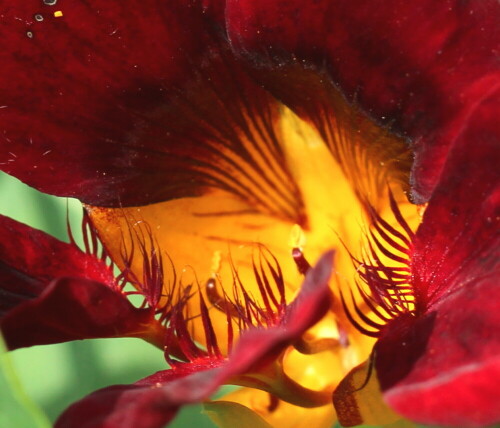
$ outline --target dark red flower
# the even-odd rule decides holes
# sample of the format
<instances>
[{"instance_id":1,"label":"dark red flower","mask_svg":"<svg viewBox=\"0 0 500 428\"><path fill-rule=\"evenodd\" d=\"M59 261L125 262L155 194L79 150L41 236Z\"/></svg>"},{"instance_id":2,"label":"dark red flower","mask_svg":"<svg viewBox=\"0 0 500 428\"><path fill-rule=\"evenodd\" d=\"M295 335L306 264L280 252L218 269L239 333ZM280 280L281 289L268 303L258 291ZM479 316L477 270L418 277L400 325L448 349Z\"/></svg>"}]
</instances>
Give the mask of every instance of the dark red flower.
<instances>
[{"instance_id":1,"label":"dark red flower","mask_svg":"<svg viewBox=\"0 0 500 428\"><path fill-rule=\"evenodd\" d=\"M205 399L224 381L259 388L290 403L319 406L325 395L308 387L314 381L331 392L346 372L366 357L373 337L376 341L368 363L352 371L334 392L334 403L343 424L368 422L360 395L379 388L389 408L414 421L451 426L478 426L499 422L496 388L500 374L500 319L498 310L500 161L498 116L500 100L500 7L495 0L401 1L288 0L164 1L155 0L47 2L31 0L0 6L1 64L0 132L2 169L44 192L76 197L87 204L92 241L83 252L10 220L2 218L0 326L10 348L90 337L135 336L165 347L171 368L131 385L106 388L73 405L60 419L59 426L73 426L92 410L88 426L124 426L125 422L153 428L166 422L182 404ZM296 294L309 265L330 247L336 247L332 300L326 287L328 263L322 258L307 277L298 298L289 304L284 290ZM145 299L138 309L128 302L123 286L129 281ZM273 400L261 414L271 421L276 407ZM123 272L117 280L111 273L108 258ZM167 277L166 253L176 269ZM106 250L98 257L97 239ZM326 360L330 367L316 375Z\"/></svg>"}]
</instances>

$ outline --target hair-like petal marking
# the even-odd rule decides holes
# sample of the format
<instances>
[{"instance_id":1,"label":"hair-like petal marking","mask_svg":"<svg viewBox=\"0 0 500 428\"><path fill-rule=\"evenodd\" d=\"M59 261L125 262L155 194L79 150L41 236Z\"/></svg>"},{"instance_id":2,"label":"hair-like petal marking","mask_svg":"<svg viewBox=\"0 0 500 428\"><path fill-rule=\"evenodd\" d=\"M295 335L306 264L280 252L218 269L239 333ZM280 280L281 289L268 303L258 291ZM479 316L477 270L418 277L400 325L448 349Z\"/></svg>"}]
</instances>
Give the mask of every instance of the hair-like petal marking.
<instances>
[{"instance_id":1,"label":"hair-like petal marking","mask_svg":"<svg viewBox=\"0 0 500 428\"><path fill-rule=\"evenodd\" d=\"M280 94L300 82L287 75L287 64L296 64L326 72L327 76L336 84L349 101L359 106L374 119L389 126L392 132L405 136L411 141L415 158L412 169L412 196L420 204L429 200L442 172L450 150L460 136L463 125L482 101L492 94L499 80L497 53L500 49L500 6L496 0L449 0L437 3L432 0L409 2L398 0L385 1L381 4L362 0L322 0L312 3L299 0L227 0L224 25L234 51L262 69L282 76L267 88ZM302 90L303 105L311 104L307 99L316 95L314 91Z\"/></svg>"},{"instance_id":2,"label":"hair-like petal marking","mask_svg":"<svg viewBox=\"0 0 500 428\"><path fill-rule=\"evenodd\" d=\"M202 401L210 396L222 383L242 384L260 388L292 401L303 400L304 405L313 407L326 404L329 400L330 394L305 389L289 380L282 385L273 385L271 377L266 384L266 375L272 374L274 365L277 357L325 314L330 305L330 291L327 285L331 274L333 254L329 251L321 259L316 266L309 271L300 292L295 300L289 304L286 312L276 325L267 328L255 327L244 331L228 358L223 358L215 348L204 353L192 342L190 346L193 360L189 363L173 362L172 369L159 372L132 385L117 385L97 391L69 407L61 416L56 424L56 428L87 428L100 426L110 428L132 427L137 428L161 428L173 417L181 405ZM186 352L188 341L178 338ZM82 417L83 413L92 415L91 419ZM177 333L188 333L180 329Z\"/></svg>"},{"instance_id":3,"label":"hair-like petal marking","mask_svg":"<svg viewBox=\"0 0 500 428\"><path fill-rule=\"evenodd\" d=\"M401 311L376 332L378 339L372 356L381 390L385 400L395 411L410 419L421 423L449 426L480 427L500 422L497 387L499 376L500 337L497 333L500 329L498 277L500 273L500 173L498 167L500 156L500 138L498 134L497 113L500 109L500 92L484 101L464 127L463 132L451 152L440 182L427 207L420 226L412 240L409 262L409 283L413 293L412 311ZM375 286L372 291L383 299L392 288L383 283L382 292ZM356 373L352 372L340 388L344 388Z\"/></svg>"}]
</instances>

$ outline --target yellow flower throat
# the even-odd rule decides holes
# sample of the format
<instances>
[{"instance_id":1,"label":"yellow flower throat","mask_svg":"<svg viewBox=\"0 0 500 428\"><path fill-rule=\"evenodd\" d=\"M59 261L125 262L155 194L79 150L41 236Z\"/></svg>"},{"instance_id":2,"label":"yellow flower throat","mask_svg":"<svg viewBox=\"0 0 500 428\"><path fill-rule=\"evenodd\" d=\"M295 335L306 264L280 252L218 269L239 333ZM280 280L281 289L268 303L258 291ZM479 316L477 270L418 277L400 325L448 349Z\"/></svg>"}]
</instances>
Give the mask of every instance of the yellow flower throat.
<instances>
[{"instance_id":1,"label":"yellow flower throat","mask_svg":"<svg viewBox=\"0 0 500 428\"><path fill-rule=\"evenodd\" d=\"M314 125L301 119L287 108L282 107L279 119L273 124L289 172L299 194L303 211L297 220L268 209L273 206L273 196L288 178L279 172L279 165L265 145L249 146L249 153L265 168L278 169L276 188L266 191L267 182L254 171L245 166L247 174L241 179L247 187L255 186L255 192L266 196L252 200L215 186L204 190L200 196L182 198L140 207L112 208L87 207L93 221L105 246L118 266L123 267L122 256L141 241L154 245L162 252L163 260L171 259L181 287L191 287L204 293L206 301L214 303L211 295L232 296L236 274L248 293L258 301L259 295L252 264L262 246L276 258L283 272L287 301L292 301L304 279L292 257L292 250L297 247L312 266L327 249L335 248L334 272L330 284L334 296L332 310L303 337L302 342L309 352L290 348L282 363L287 375L302 385L313 390L333 389L350 369L366 359L374 340L362 335L348 322L339 299L339 289L348 290L360 278L349 253L359 256L366 253L366 236L371 227L365 203L372 205L379 215L390 223L395 223L389 208L387 186L391 189L407 222L414 230L420 218L415 206L407 202L401 186L384 163L383 156L369 164L363 163L363 147L368 146L367 138L375 138L382 152L389 146L403 144L366 120L358 127L353 128L349 114L347 120L340 115L336 119L336 131L322 136ZM191 330L194 338L203 345L205 339L196 291L189 304ZM227 338L227 316L213 304L210 313L220 346L224 349ZM131 267L138 279L143 277L143 262L140 252L135 251ZM174 276L165 274L164 293L169 295ZM370 178L375 162L384 173ZM348 140L353 150L344 150L344 140ZM238 162L238 158L228 151L224 154ZM163 268L167 273L171 267L168 262ZM267 199L265 206L257 202ZM352 181L367 175L365 180Z\"/></svg>"}]
</instances>

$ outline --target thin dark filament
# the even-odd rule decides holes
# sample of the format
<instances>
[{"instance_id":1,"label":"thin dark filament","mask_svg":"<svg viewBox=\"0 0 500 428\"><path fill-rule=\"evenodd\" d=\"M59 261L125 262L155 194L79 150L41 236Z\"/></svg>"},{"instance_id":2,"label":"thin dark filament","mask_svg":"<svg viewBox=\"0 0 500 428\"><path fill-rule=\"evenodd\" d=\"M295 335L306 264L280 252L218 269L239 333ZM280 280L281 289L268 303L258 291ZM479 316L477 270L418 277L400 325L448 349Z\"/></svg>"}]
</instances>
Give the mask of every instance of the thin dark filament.
<instances>
[{"instance_id":1,"label":"thin dark filament","mask_svg":"<svg viewBox=\"0 0 500 428\"><path fill-rule=\"evenodd\" d=\"M242 114L238 108L225 114L236 119L235 123L231 127L228 123L225 128L226 134L222 135L225 140L233 142L222 144L230 151L239 158L237 170L250 181L252 187L260 191L261 197L253 191L249 191L247 195L252 195L261 201L261 203L273 212L271 208L272 204L263 200L261 195L266 195L271 199L273 204L277 204L279 211L287 213L287 209L284 204L281 206L277 199L268 194L268 189L273 189L281 199L291 206L294 212L297 207L291 189L285 187L286 191L284 192L276 188L276 182L283 183L282 179L277 180L276 173L272 179L268 177L270 172L269 168L262 169L259 162L250 153L241 141L240 137L234 130L238 128L246 135L247 139L256 150L261 153L261 149L255 141L251 131L247 128L246 119L241 115L239 119L234 117ZM198 124L205 120L206 112L201 110L199 111L191 101L186 99L184 102L185 107L195 115ZM213 99L218 99L219 96L217 88L213 86L213 81L207 81L207 86L204 85L204 89L210 88ZM263 185L258 184L255 180L240 164L250 168L256 175L264 180ZM207 148L214 144L202 141L202 146ZM287 218L296 218L296 213L292 214L288 212ZM219 124L216 131L220 134L223 131L220 126L224 124ZM221 101L221 108L226 109L228 104ZM210 123L206 123L207 128L213 127ZM267 158L261 155L265 162ZM235 104L233 99L231 105ZM213 140L217 138L210 138Z\"/></svg>"},{"instance_id":2,"label":"thin dark filament","mask_svg":"<svg viewBox=\"0 0 500 428\"><path fill-rule=\"evenodd\" d=\"M275 135L273 127L271 126L272 118L269 109L269 102L267 99L260 102L255 111L249 107L253 105L246 96L247 92L247 87L243 82L239 82L239 85L234 85L231 94L239 94L241 101L241 110L236 107L230 116L234 117L235 113L239 116L238 124L243 131L255 150L259 153L267 168L261 169L259 161L253 162L258 168L258 174L269 173L279 180L271 180L271 184L275 185L278 184L284 187L285 192L280 192L281 195L290 205L295 206L297 191L296 185L291 189L286 185L295 184L289 172L282 167L278 171L275 167L280 166L279 162L284 160L284 155ZM248 125L249 118L264 143L264 147L256 141L253 133ZM234 64L226 64L228 58L221 54L221 60L226 66L223 70L233 70ZM259 126L260 122L266 125L266 132ZM270 152L267 157L263 150L265 146ZM229 82L234 83L230 77L235 74L231 73L228 80ZM264 111L268 113L266 118L262 117ZM217 88L213 87L215 94L218 93ZM242 113L246 110L246 116ZM286 181L282 179L286 177ZM283 173L285 177L281 176Z\"/></svg>"},{"instance_id":3,"label":"thin dark filament","mask_svg":"<svg viewBox=\"0 0 500 428\"><path fill-rule=\"evenodd\" d=\"M390 204L392 212L399 224L405 231L411 242L413 241L415 235L406 221L403 216L394 197L393 193L389 190L388 192L389 196Z\"/></svg>"},{"instance_id":4,"label":"thin dark filament","mask_svg":"<svg viewBox=\"0 0 500 428\"><path fill-rule=\"evenodd\" d=\"M379 331L372 331L367 329L360 324L352 315L346 303L343 293L341 291L340 296L342 305L347 318L354 327L363 334L367 336L377 338L379 335ZM353 300L352 304L355 306L356 304Z\"/></svg>"},{"instance_id":5,"label":"thin dark filament","mask_svg":"<svg viewBox=\"0 0 500 428\"><path fill-rule=\"evenodd\" d=\"M200 297L200 312L203 325L205 333L205 339L206 341L208 354L216 356L218 358L223 358L221 353L217 342L217 338L208 311L208 310L204 299L200 291L199 295Z\"/></svg>"},{"instance_id":6,"label":"thin dark filament","mask_svg":"<svg viewBox=\"0 0 500 428\"><path fill-rule=\"evenodd\" d=\"M382 320L386 322L390 321L392 318L386 316L381 313L378 309L376 302L374 302L357 282L356 281L357 288L360 294L360 295L365 303L371 311L373 313L377 316Z\"/></svg>"},{"instance_id":7,"label":"thin dark filament","mask_svg":"<svg viewBox=\"0 0 500 428\"><path fill-rule=\"evenodd\" d=\"M358 305L354 304L354 309L357 315L361 320L363 322L369 326L375 328L376 330L380 330L383 326L383 324L379 324L372 320L362 312L358 306ZM350 290L351 298L351 302L355 302L354 294L353 294L352 290Z\"/></svg>"},{"instance_id":8,"label":"thin dark filament","mask_svg":"<svg viewBox=\"0 0 500 428\"><path fill-rule=\"evenodd\" d=\"M372 222L379 232L381 226L395 237L400 239L406 247L401 247L404 248L400 251L406 252L411 243L411 239L413 235L408 235L409 237L406 236L402 233L392 226L380 216L378 212L375 211L371 205L365 204L372 220ZM397 214L402 217L399 208L397 204L393 207L391 203L391 209L397 208L397 212L392 211L399 224L399 222ZM388 192L391 197L392 193L389 188Z\"/></svg>"},{"instance_id":9,"label":"thin dark filament","mask_svg":"<svg viewBox=\"0 0 500 428\"><path fill-rule=\"evenodd\" d=\"M391 203L391 208L395 219L405 232L408 237L385 221L368 202L365 203L376 234L371 230L366 232L367 242L367 247L363 252L361 259L357 258L350 253L353 264L361 279L368 287L370 294L367 293L359 283L355 282L358 293L362 300L372 312L382 323L376 322L359 308L352 290L350 290L350 298L353 310L349 309L343 293L340 294L345 313L350 322L362 333L375 338L384 327L387 322L396 317L406 313L413 314L417 309L417 302L410 272L410 261L409 257L412 246L413 233L404 219L389 188L388 192ZM388 266L383 263L379 254L401 264L401 266ZM404 254L405 257L397 255L396 252ZM397 242L394 238L398 239L401 243ZM387 315L382 314L382 309Z\"/></svg>"},{"instance_id":10,"label":"thin dark filament","mask_svg":"<svg viewBox=\"0 0 500 428\"><path fill-rule=\"evenodd\" d=\"M387 249L381 241L370 231L370 235L372 239L372 240L378 248L382 254L383 254L387 257L395 261L403 264L407 262L407 259L403 257L395 255L394 253Z\"/></svg>"}]
</instances>

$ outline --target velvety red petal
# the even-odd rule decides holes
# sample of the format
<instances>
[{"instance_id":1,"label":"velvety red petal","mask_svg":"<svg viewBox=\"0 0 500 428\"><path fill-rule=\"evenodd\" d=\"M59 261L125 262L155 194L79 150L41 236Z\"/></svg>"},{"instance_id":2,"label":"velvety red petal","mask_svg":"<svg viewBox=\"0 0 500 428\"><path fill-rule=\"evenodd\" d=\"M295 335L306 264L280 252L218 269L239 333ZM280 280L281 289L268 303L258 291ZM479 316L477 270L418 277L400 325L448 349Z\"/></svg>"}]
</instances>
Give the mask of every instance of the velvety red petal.
<instances>
[{"instance_id":1,"label":"velvety red petal","mask_svg":"<svg viewBox=\"0 0 500 428\"><path fill-rule=\"evenodd\" d=\"M330 291L328 287L332 264L332 253L327 253L307 275L300 293L290 306L287 316L280 325L267 329L254 329L244 332L228 360L202 360L192 363L176 364L173 369L159 372L130 386L114 386L97 391L68 408L56 424L56 428L121 428L125 427L144 428L161 428L175 413L180 406L205 400L222 384L245 374L255 371L270 362L325 314L330 305Z\"/></svg>"},{"instance_id":2,"label":"velvety red petal","mask_svg":"<svg viewBox=\"0 0 500 428\"><path fill-rule=\"evenodd\" d=\"M126 336L142 337L153 342L161 342L161 329L156 323L152 310L135 308L117 286L112 271L103 260L82 251L75 245L62 242L41 231L37 230L4 216L0 216L0 328L7 344L10 349L43 344L47 344L87 338Z\"/></svg>"},{"instance_id":3,"label":"velvety red petal","mask_svg":"<svg viewBox=\"0 0 500 428\"><path fill-rule=\"evenodd\" d=\"M283 72L268 88L283 94L288 86L293 88L298 83L288 74L287 65L302 64L306 68L312 67L325 72L337 84L348 99L361 106L370 116L412 140L416 159L413 168L413 196L418 203L428 200L438 180L450 149L460 135L464 121L468 120L480 102L491 94L499 83L499 64L496 56L500 46L500 6L496 0L450 0L439 2L429 0L414 2L391 0L382 3L359 0L323 0L312 3L298 0L227 0L225 18L233 50L248 57L251 63L275 72L281 68ZM315 88L303 87L302 100L304 104L314 102Z\"/></svg>"},{"instance_id":4,"label":"velvety red petal","mask_svg":"<svg viewBox=\"0 0 500 428\"><path fill-rule=\"evenodd\" d=\"M165 400L162 389L148 386L126 385L116 385L95 392L69 408L59 419L55 424L55 428L163 428L176 414L176 408L170 406L169 402ZM110 409L116 409L112 413Z\"/></svg>"},{"instance_id":5,"label":"velvety red petal","mask_svg":"<svg viewBox=\"0 0 500 428\"><path fill-rule=\"evenodd\" d=\"M110 268L101 260L92 255L84 253L76 246L62 242L43 232L4 216L0 216L0 318L7 312L23 302L39 296L52 280L62 277L79 277L100 282L109 286L114 285L114 277Z\"/></svg>"},{"instance_id":6,"label":"velvety red petal","mask_svg":"<svg viewBox=\"0 0 500 428\"><path fill-rule=\"evenodd\" d=\"M420 226L416 234L411 255L411 266L415 291L420 301L428 306L469 282L475 281L500 269L500 236L500 129L498 125L498 114L500 110L500 89L481 103L467 121L463 123L461 132L454 147L450 152L439 185L429 203Z\"/></svg>"},{"instance_id":7,"label":"velvety red petal","mask_svg":"<svg viewBox=\"0 0 500 428\"><path fill-rule=\"evenodd\" d=\"M500 305L500 290L497 283L500 273L500 169L500 139L498 133L498 112L500 108L500 91L484 100L463 125L462 131L448 157L440 182L431 199L413 244L411 267L416 299L418 304L416 316L396 319L388 325L376 347L377 371L385 399L396 411L411 419L424 423L448 426L483 426L500 421L498 386L500 379Z\"/></svg>"},{"instance_id":8,"label":"velvety red petal","mask_svg":"<svg viewBox=\"0 0 500 428\"><path fill-rule=\"evenodd\" d=\"M74 278L63 278L54 281L36 298L19 305L7 313L0 322L0 328L7 344L10 349L43 344L58 343L73 340L92 338L117 337L139 337L149 340L154 341L157 328L154 319L154 312L150 309L136 309L121 292L114 290L103 284L89 280Z\"/></svg>"},{"instance_id":9,"label":"velvety red petal","mask_svg":"<svg viewBox=\"0 0 500 428\"><path fill-rule=\"evenodd\" d=\"M29 1L1 6L2 23L0 37L4 42L0 55L0 86L2 93L0 116L0 168L42 191L59 195L76 197L87 203L100 206L141 205L186 196L194 196L214 188L224 190L277 215L297 217L300 209L300 196L286 168L273 125L273 119L279 111L265 92L247 76L230 51L227 43L206 19L201 4L183 1L135 0L125 2L93 1L91 5L81 0L51 7L38 0ZM60 9L62 16L57 17L53 14Z\"/></svg>"},{"instance_id":10,"label":"velvety red petal","mask_svg":"<svg viewBox=\"0 0 500 428\"><path fill-rule=\"evenodd\" d=\"M496 276L463 286L454 294L438 304L425 316L392 326L376 345L376 368L385 400L397 412L414 421L430 425L468 427L485 426L500 422L500 410L498 406L498 384L500 380L500 320L498 304L500 295Z\"/></svg>"},{"instance_id":11,"label":"velvety red petal","mask_svg":"<svg viewBox=\"0 0 500 428\"><path fill-rule=\"evenodd\" d=\"M154 166L158 164L158 155L150 148L140 147L134 134L147 123L147 115L157 114L164 86L180 84L188 67L189 55L196 61L202 46L191 33L200 26L174 1L167 5L155 0L111 3L104 1L89 3L78 1L49 6L37 0L1 6L2 24L0 36L4 42L1 57L0 86L3 94L0 115L2 131L2 169L45 192L75 196L87 202L109 202L119 197L127 201L126 187L130 193L142 186L136 183L139 175L143 184L154 182ZM63 16L53 16L58 9Z\"/></svg>"}]
</instances>

